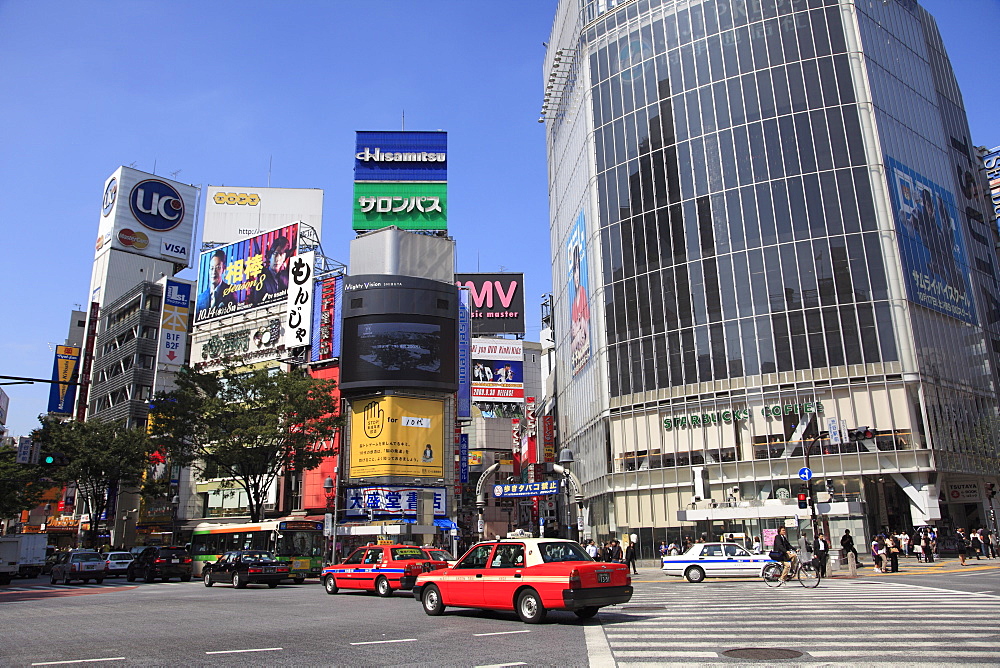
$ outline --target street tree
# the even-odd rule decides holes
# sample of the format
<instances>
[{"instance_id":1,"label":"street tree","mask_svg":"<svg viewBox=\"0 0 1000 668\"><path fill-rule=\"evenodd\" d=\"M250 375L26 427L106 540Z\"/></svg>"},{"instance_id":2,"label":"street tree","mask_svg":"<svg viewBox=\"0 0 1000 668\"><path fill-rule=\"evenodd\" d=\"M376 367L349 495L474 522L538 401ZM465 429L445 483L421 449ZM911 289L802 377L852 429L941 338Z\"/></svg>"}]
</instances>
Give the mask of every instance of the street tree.
<instances>
[{"instance_id":1,"label":"street tree","mask_svg":"<svg viewBox=\"0 0 1000 668\"><path fill-rule=\"evenodd\" d=\"M22 510L28 510L39 504L45 491L53 486L53 482L41 478L38 465L22 464L16 463L17 447L0 445L0 518L6 518L17 517Z\"/></svg>"},{"instance_id":2,"label":"street tree","mask_svg":"<svg viewBox=\"0 0 1000 668\"><path fill-rule=\"evenodd\" d=\"M184 366L175 377L176 390L156 396L151 407L151 431L155 443L173 463L193 466L201 478L221 479L221 487L231 493L239 489L245 492L251 522L261 520L268 492L281 474L290 471L304 471L316 468L330 452L320 452L316 446L319 442L331 440L342 423L332 381L313 379L297 368L288 373L264 368L251 369L229 365L217 372L203 372Z\"/></svg>"},{"instance_id":3,"label":"street tree","mask_svg":"<svg viewBox=\"0 0 1000 668\"><path fill-rule=\"evenodd\" d=\"M48 417L40 417L41 426L32 433L32 438L40 443L42 451L62 453L66 462L64 466L51 469L45 474L64 485L75 481L77 488L77 504L85 503L91 518L87 543L94 547L101 516L113 517L117 505L117 498L124 491L142 488L146 474L151 465L152 443L145 429L127 426L121 422L92 419L86 422L64 421Z\"/></svg>"}]
</instances>

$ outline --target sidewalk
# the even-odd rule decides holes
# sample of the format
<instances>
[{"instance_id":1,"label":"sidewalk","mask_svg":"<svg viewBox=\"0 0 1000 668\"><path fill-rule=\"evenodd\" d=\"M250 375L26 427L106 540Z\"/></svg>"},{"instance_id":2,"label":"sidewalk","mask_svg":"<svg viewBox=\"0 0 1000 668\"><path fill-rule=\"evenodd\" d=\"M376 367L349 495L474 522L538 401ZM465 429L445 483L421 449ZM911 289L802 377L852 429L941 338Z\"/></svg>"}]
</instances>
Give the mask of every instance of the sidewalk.
<instances>
[{"instance_id":1,"label":"sidewalk","mask_svg":"<svg viewBox=\"0 0 1000 668\"><path fill-rule=\"evenodd\" d=\"M967 559L967 566L961 566L958 558L953 556L941 557L936 557L933 563L917 562L915 557L899 558L899 574L907 573L918 574L957 572L964 570L972 570L976 567L986 567L995 568L1000 567L1000 558L983 558L978 561L973 557ZM638 570L659 570L662 564L659 559L641 559L636 561ZM881 575L873 572L873 562L870 555L865 555L864 566L858 566L858 577ZM846 564L841 564L838 570L830 569L830 577L839 578L851 577ZM882 573L886 575L895 575L888 573Z\"/></svg>"}]
</instances>

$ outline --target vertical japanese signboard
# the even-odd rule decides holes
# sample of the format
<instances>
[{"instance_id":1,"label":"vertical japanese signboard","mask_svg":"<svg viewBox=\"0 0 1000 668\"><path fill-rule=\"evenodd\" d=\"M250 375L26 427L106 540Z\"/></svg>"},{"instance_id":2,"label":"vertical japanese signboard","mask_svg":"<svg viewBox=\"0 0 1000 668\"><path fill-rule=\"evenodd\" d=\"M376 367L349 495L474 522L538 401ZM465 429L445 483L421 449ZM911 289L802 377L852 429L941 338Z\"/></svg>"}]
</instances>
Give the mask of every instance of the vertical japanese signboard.
<instances>
[{"instance_id":1,"label":"vertical japanese signboard","mask_svg":"<svg viewBox=\"0 0 1000 668\"><path fill-rule=\"evenodd\" d=\"M469 482L469 435L464 433L459 436L459 450L460 472L460 482L464 484Z\"/></svg>"},{"instance_id":2,"label":"vertical japanese signboard","mask_svg":"<svg viewBox=\"0 0 1000 668\"><path fill-rule=\"evenodd\" d=\"M285 329L284 343L287 349L311 345L312 309L311 305L313 294L315 253L311 251L295 257L291 262L288 296L284 323Z\"/></svg>"},{"instance_id":3,"label":"vertical japanese signboard","mask_svg":"<svg viewBox=\"0 0 1000 668\"><path fill-rule=\"evenodd\" d=\"M555 452L554 425L554 416L550 415L545 415L541 417L543 450L544 454L544 462L551 463L556 461Z\"/></svg>"},{"instance_id":4,"label":"vertical japanese signboard","mask_svg":"<svg viewBox=\"0 0 1000 668\"><path fill-rule=\"evenodd\" d=\"M471 418L471 330L469 304L470 295L468 290L460 288L459 293L458 344L458 373L457 416L461 418Z\"/></svg>"},{"instance_id":5,"label":"vertical japanese signboard","mask_svg":"<svg viewBox=\"0 0 1000 668\"><path fill-rule=\"evenodd\" d=\"M989 151L982 157L986 174L989 184L989 192L993 218L996 225L1000 229L1000 146Z\"/></svg>"},{"instance_id":6,"label":"vertical japanese signboard","mask_svg":"<svg viewBox=\"0 0 1000 668\"><path fill-rule=\"evenodd\" d=\"M80 357L80 348L69 346L57 346L56 349L52 380L57 382L50 385L49 401L47 410L51 413L72 414L76 391L76 385L69 385L75 374Z\"/></svg>"},{"instance_id":7,"label":"vertical japanese signboard","mask_svg":"<svg viewBox=\"0 0 1000 668\"><path fill-rule=\"evenodd\" d=\"M165 280L163 307L161 317L161 328L157 359L158 365L164 365L170 367L178 367L184 364L185 360L187 340L191 306L192 284L174 279Z\"/></svg>"},{"instance_id":8,"label":"vertical japanese signboard","mask_svg":"<svg viewBox=\"0 0 1000 668\"><path fill-rule=\"evenodd\" d=\"M316 334L313 338L313 346L312 361L319 361L339 357L341 348L341 327L343 275L335 275L316 282L315 296L319 301L319 308L315 310L313 327Z\"/></svg>"}]
</instances>

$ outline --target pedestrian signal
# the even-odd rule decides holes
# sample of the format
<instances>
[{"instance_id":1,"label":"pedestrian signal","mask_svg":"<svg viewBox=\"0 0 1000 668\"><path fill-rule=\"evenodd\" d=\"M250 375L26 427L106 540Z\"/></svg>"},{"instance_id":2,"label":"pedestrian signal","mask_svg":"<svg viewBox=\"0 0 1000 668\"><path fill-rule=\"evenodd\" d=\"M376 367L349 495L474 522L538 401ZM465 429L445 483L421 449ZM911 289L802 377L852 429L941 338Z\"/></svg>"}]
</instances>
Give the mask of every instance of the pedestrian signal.
<instances>
[{"instance_id":1,"label":"pedestrian signal","mask_svg":"<svg viewBox=\"0 0 1000 668\"><path fill-rule=\"evenodd\" d=\"M807 495L806 493L798 493L798 509L804 509L808 508Z\"/></svg>"}]
</instances>

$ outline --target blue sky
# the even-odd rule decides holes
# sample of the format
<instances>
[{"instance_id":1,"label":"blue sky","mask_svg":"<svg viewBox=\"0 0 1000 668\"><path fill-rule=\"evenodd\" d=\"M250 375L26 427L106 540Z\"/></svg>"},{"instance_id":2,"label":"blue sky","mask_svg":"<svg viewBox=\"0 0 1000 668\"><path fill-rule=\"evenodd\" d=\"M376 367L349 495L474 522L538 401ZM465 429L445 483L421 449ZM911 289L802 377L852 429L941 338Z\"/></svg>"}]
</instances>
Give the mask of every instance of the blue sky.
<instances>
[{"instance_id":1,"label":"blue sky","mask_svg":"<svg viewBox=\"0 0 1000 668\"><path fill-rule=\"evenodd\" d=\"M550 289L550 271L544 126L537 122L543 90L542 58L557 0L376 0L295 2L109 1L0 0L0 216L4 253L0 281L5 326L0 327L0 375L50 377L54 344L63 343L72 309L86 301L104 179L123 163L148 171L198 185L265 186L271 161L271 186L325 189L323 246L328 256L346 263L348 256L354 130L398 129L405 110L406 128L449 131L449 231L458 243L458 271L524 271L530 339L538 340L538 297ZM1000 129L991 121L1000 96L989 62L990 41L982 27L1000 25L1000 0L929 0L923 3L937 18L964 94L975 144L1000 145ZM12 434L27 434L47 404L47 384L4 386L11 399L8 427Z\"/></svg>"}]
</instances>

